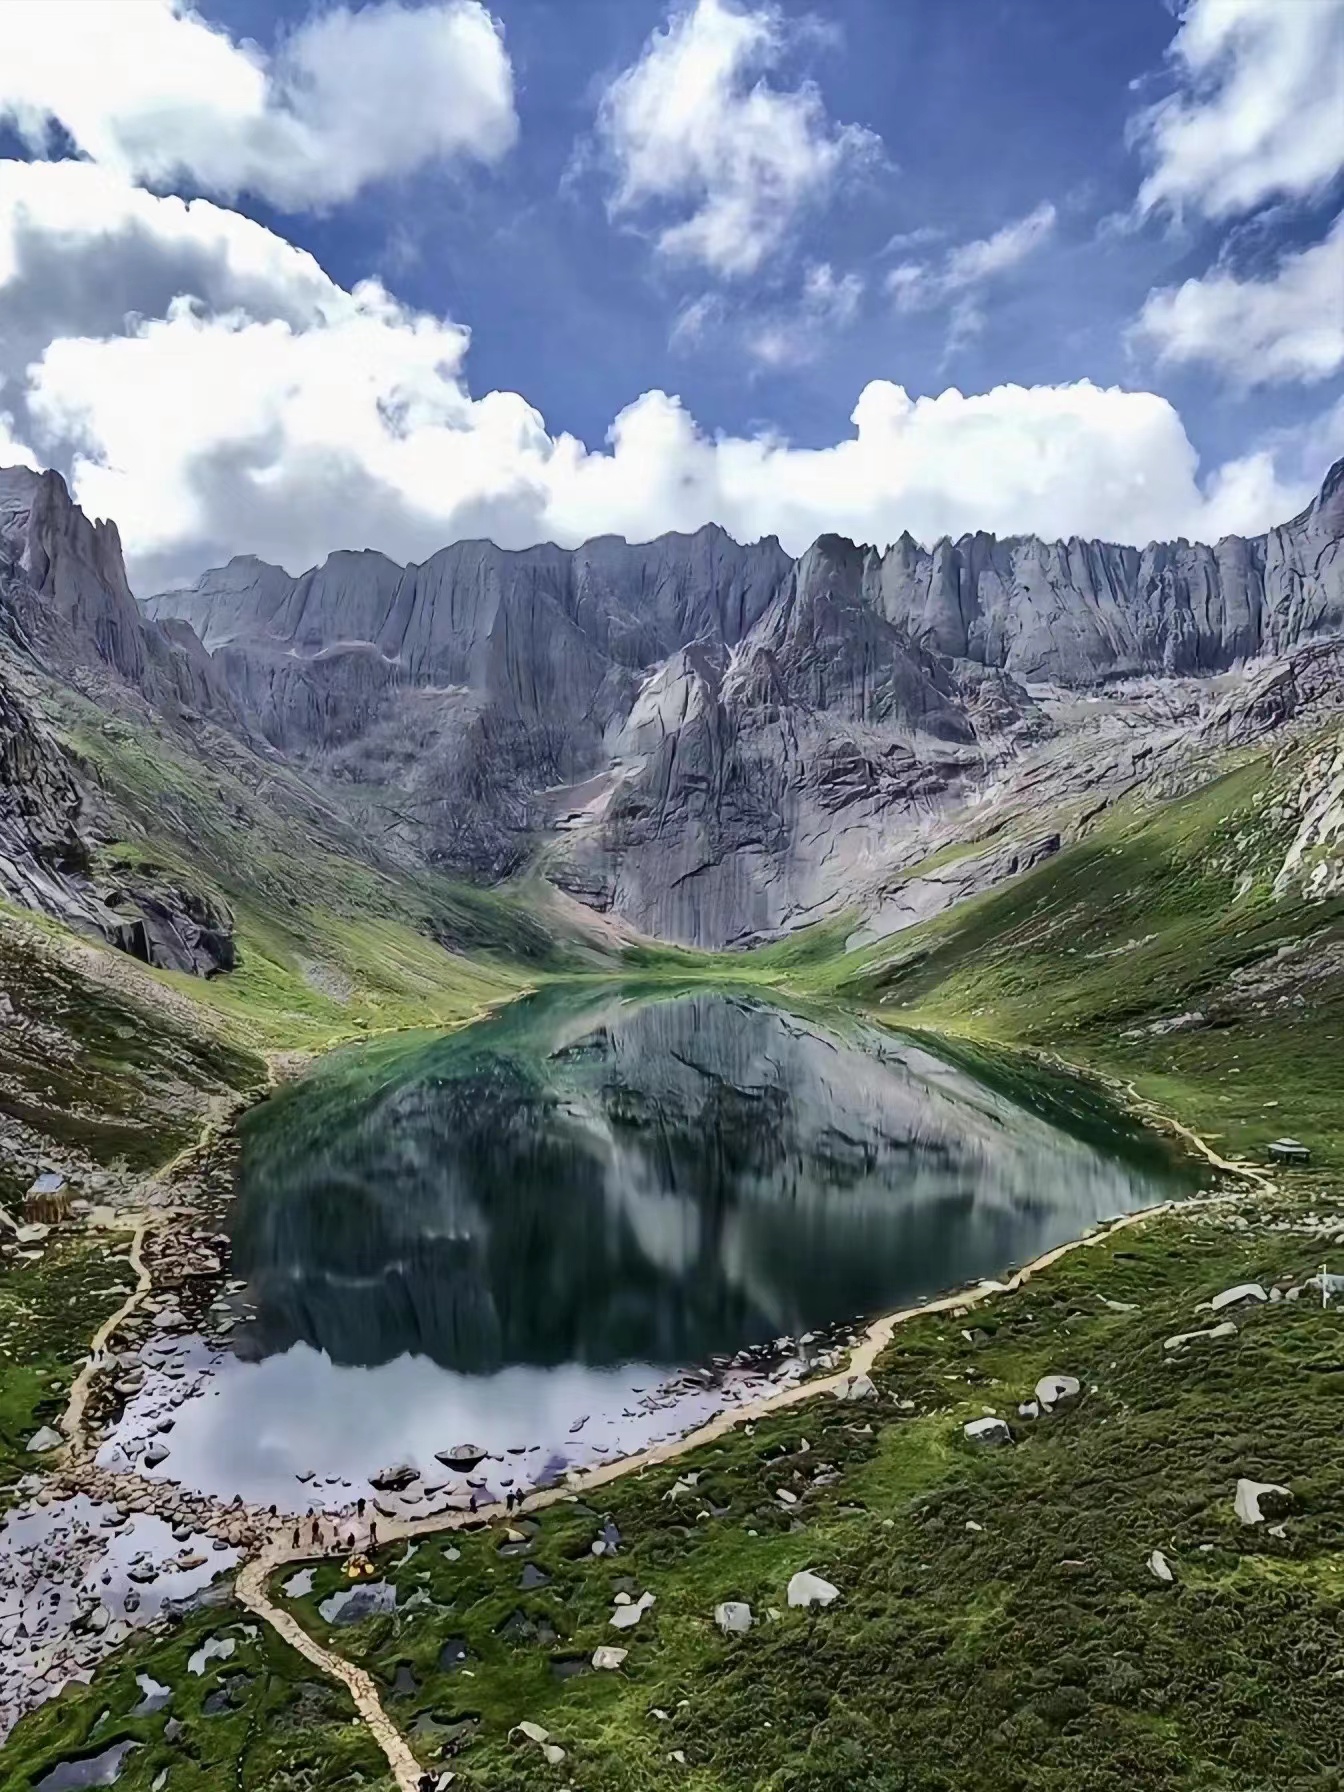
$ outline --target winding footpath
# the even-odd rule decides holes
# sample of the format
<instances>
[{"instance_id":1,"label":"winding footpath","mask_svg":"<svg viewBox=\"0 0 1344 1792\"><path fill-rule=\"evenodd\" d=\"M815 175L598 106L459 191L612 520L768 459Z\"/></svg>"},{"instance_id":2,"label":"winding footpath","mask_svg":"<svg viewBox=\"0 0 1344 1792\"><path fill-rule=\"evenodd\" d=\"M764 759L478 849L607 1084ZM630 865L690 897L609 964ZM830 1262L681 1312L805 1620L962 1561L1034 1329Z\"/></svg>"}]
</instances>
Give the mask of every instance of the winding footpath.
<instances>
[{"instance_id":1,"label":"winding footpath","mask_svg":"<svg viewBox=\"0 0 1344 1792\"><path fill-rule=\"evenodd\" d=\"M987 1279L962 1290L875 1319L851 1348L845 1367L821 1378L799 1383L725 1410L696 1429L632 1455L569 1473L564 1482L528 1496L523 1509L533 1513L689 1454L747 1424L827 1395L843 1396L853 1377L869 1374L901 1326L920 1317L978 1306L1021 1286L1074 1251L1106 1243L1122 1231L1177 1210L1188 1211L1226 1201L1226 1191L1198 1197L1165 1201L1123 1216L1080 1237L1049 1249L1002 1281ZM292 1544L293 1517L275 1520L267 1535L237 1571L234 1588L240 1602L323 1673L347 1689L361 1718L380 1747L400 1792L418 1792L424 1771L398 1728L384 1711L375 1682L367 1672L317 1641L292 1615L275 1604L267 1588L272 1575L287 1565L345 1556L346 1548ZM90 1446L84 1434L84 1417L91 1384L102 1365L98 1355L118 1326L152 1291L152 1275L144 1260L145 1237L162 1216L142 1212L136 1219L130 1257L138 1282L119 1310L99 1327L61 1422L68 1457L88 1457ZM420 1519L388 1519L381 1527L382 1545L480 1526L507 1515L502 1502L473 1513L456 1510ZM1265 1194L1277 1191L1275 1180L1255 1166L1224 1158L1188 1127L1157 1112L1130 1084L1127 1091L1133 1103L1183 1139L1217 1171L1256 1183ZM197 1143L153 1178L159 1184L170 1182L183 1160L205 1148L212 1136L213 1122ZM220 1523L237 1514L218 1501Z\"/></svg>"}]
</instances>

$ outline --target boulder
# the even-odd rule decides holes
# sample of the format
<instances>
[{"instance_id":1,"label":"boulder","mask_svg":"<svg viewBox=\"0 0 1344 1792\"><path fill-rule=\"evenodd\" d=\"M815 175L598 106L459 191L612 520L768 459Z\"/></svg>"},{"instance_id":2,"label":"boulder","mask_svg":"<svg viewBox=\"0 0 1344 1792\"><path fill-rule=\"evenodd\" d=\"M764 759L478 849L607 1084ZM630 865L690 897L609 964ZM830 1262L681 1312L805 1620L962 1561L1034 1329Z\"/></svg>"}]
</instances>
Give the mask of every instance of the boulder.
<instances>
[{"instance_id":1,"label":"boulder","mask_svg":"<svg viewBox=\"0 0 1344 1792\"><path fill-rule=\"evenodd\" d=\"M47 1453L60 1447L65 1441L59 1431L49 1426L43 1426L29 1438L25 1447L29 1453Z\"/></svg>"},{"instance_id":2,"label":"boulder","mask_svg":"<svg viewBox=\"0 0 1344 1792\"><path fill-rule=\"evenodd\" d=\"M1155 1578L1164 1583L1171 1583L1174 1578L1172 1571L1165 1555L1159 1550L1153 1550L1147 1560L1148 1568Z\"/></svg>"},{"instance_id":3,"label":"boulder","mask_svg":"<svg viewBox=\"0 0 1344 1792\"><path fill-rule=\"evenodd\" d=\"M1081 1383L1077 1378L1066 1374L1054 1374L1043 1377L1036 1385L1034 1391L1036 1399L1044 1409L1049 1410L1057 1404L1077 1398L1081 1392Z\"/></svg>"},{"instance_id":4,"label":"boulder","mask_svg":"<svg viewBox=\"0 0 1344 1792\"><path fill-rule=\"evenodd\" d=\"M750 1605L744 1602L733 1601L721 1603L715 1608L714 1621L724 1635L744 1634L750 1630L754 1621Z\"/></svg>"},{"instance_id":5,"label":"boulder","mask_svg":"<svg viewBox=\"0 0 1344 1792\"><path fill-rule=\"evenodd\" d=\"M1237 1328L1234 1322L1228 1320L1207 1330L1176 1334L1166 1340L1163 1347L1167 1351L1181 1350L1196 1342L1215 1341L1237 1335Z\"/></svg>"},{"instance_id":6,"label":"boulder","mask_svg":"<svg viewBox=\"0 0 1344 1792\"><path fill-rule=\"evenodd\" d=\"M800 1570L789 1580L787 1592L788 1604L792 1607L808 1608L815 1604L828 1607L839 1595L839 1589L810 1570Z\"/></svg>"},{"instance_id":7,"label":"boulder","mask_svg":"<svg viewBox=\"0 0 1344 1792\"><path fill-rule=\"evenodd\" d=\"M868 1374L856 1374L848 1376L843 1384L836 1391L836 1400L855 1402L878 1398L878 1391Z\"/></svg>"},{"instance_id":8,"label":"boulder","mask_svg":"<svg viewBox=\"0 0 1344 1792\"><path fill-rule=\"evenodd\" d=\"M997 1446L1011 1444L1012 1440L1010 1428L1001 1417L987 1416L966 1423L963 1427L963 1434L966 1440L979 1446Z\"/></svg>"},{"instance_id":9,"label":"boulder","mask_svg":"<svg viewBox=\"0 0 1344 1792\"><path fill-rule=\"evenodd\" d=\"M419 1470L407 1463L402 1463L381 1469L370 1477L370 1485L382 1492L401 1492L419 1478Z\"/></svg>"},{"instance_id":10,"label":"boulder","mask_svg":"<svg viewBox=\"0 0 1344 1792\"><path fill-rule=\"evenodd\" d=\"M1237 1483L1234 1500L1235 1513L1243 1526L1254 1526L1271 1519L1283 1518L1291 1505L1292 1497L1290 1490L1281 1484L1261 1483L1242 1477Z\"/></svg>"},{"instance_id":11,"label":"boulder","mask_svg":"<svg viewBox=\"0 0 1344 1792\"><path fill-rule=\"evenodd\" d=\"M596 1648L591 1659L591 1664L594 1669L600 1671L614 1671L619 1669L628 1656L627 1650L613 1646L601 1645Z\"/></svg>"},{"instance_id":12,"label":"boulder","mask_svg":"<svg viewBox=\"0 0 1344 1792\"><path fill-rule=\"evenodd\" d=\"M1208 1304L1209 1311L1217 1312L1229 1307L1255 1303L1265 1303L1268 1299L1268 1292L1259 1282L1239 1284L1225 1290L1214 1296Z\"/></svg>"},{"instance_id":13,"label":"boulder","mask_svg":"<svg viewBox=\"0 0 1344 1792\"><path fill-rule=\"evenodd\" d=\"M645 1611L651 1608L656 1601L653 1593L645 1592L638 1600L630 1603L618 1604L609 1621L610 1626L619 1630L632 1629L638 1625Z\"/></svg>"}]
</instances>

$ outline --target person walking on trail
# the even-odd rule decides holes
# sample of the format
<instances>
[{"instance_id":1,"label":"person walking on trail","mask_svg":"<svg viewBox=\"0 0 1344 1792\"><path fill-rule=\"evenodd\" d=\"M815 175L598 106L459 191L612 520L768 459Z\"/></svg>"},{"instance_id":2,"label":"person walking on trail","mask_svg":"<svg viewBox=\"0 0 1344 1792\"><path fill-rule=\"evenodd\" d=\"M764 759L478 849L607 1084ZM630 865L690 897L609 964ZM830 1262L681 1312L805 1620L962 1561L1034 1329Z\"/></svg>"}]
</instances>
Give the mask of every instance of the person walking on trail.
<instances>
[{"instance_id":1,"label":"person walking on trail","mask_svg":"<svg viewBox=\"0 0 1344 1792\"><path fill-rule=\"evenodd\" d=\"M321 1532L319 1518L315 1515L312 1521L311 1534L312 1541L314 1545L319 1545L321 1540Z\"/></svg>"},{"instance_id":2,"label":"person walking on trail","mask_svg":"<svg viewBox=\"0 0 1344 1792\"><path fill-rule=\"evenodd\" d=\"M295 1549L300 1548L301 1534L301 1527L297 1524L293 1528L292 1544Z\"/></svg>"},{"instance_id":3,"label":"person walking on trail","mask_svg":"<svg viewBox=\"0 0 1344 1792\"><path fill-rule=\"evenodd\" d=\"M376 1522L371 1520L369 1526L369 1532L368 1547L371 1552L377 1549L377 1533Z\"/></svg>"}]
</instances>

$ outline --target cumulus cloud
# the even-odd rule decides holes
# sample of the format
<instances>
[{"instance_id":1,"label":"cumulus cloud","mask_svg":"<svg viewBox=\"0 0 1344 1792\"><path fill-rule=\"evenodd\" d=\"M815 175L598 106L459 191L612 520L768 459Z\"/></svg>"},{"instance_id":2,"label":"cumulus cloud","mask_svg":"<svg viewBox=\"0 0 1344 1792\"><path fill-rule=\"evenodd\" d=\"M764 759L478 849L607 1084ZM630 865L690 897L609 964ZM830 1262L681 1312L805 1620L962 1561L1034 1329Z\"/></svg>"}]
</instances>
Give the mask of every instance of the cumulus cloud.
<instances>
[{"instance_id":1,"label":"cumulus cloud","mask_svg":"<svg viewBox=\"0 0 1344 1792\"><path fill-rule=\"evenodd\" d=\"M374 280L342 289L311 258L258 225L204 203L145 196L103 170L70 165L0 178L0 407L16 420L0 438L0 459L40 458L65 470L88 511L118 519L138 590L160 589L236 552L256 552L298 571L339 547L375 546L400 559L421 558L456 537L485 534L510 547L551 538L569 544L611 530L639 539L716 520L744 539L775 532L795 552L829 529L883 545L907 528L925 540L973 529L1126 539L1258 529L1293 512L1310 493L1306 479L1280 477L1278 445L1203 478L1177 411L1159 395L1077 384L915 397L886 379L865 386L841 440L806 448L769 433L709 435L673 395L646 391L618 415L598 448L556 431L516 392L470 393L467 331L452 321L409 309ZM11 359L10 306L34 314L35 272L54 259L77 273L40 344ZM804 286L819 310L845 311L853 292L827 264L816 264Z\"/></svg>"},{"instance_id":2,"label":"cumulus cloud","mask_svg":"<svg viewBox=\"0 0 1344 1792\"><path fill-rule=\"evenodd\" d=\"M14 432L14 420L11 413L0 408L0 468L19 466L37 468L39 463L32 450L17 438Z\"/></svg>"},{"instance_id":3,"label":"cumulus cloud","mask_svg":"<svg viewBox=\"0 0 1344 1792\"><path fill-rule=\"evenodd\" d=\"M1150 167L1139 194L1139 210L1194 208L1215 219L1249 211L1272 199L1307 199L1325 190L1344 168L1344 110L1340 86L1344 57L1344 0L1190 0L1169 52L1176 91L1135 118L1131 131Z\"/></svg>"},{"instance_id":4,"label":"cumulus cloud","mask_svg":"<svg viewBox=\"0 0 1344 1792\"><path fill-rule=\"evenodd\" d=\"M1321 243L1283 257L1271 276L1243 279L1225 267L1149 295L1135 326L1134 339L1152 346L1163 362L1203 362L1245 387L1286 381L1319 382L1344 368L1344 213Z\"/></svg>"},{"instance_id":5,"label":"cumulus cloud","mask_svg":"<svg viewBox=\"0 0 1344 1792\"><path fill-rule=\"evenodd\" d=\"M657 228L656 245L669 258L698 263L725 277L750 274L787 241L800 214L824 201L848 172L877 155L881 142L861 126L833 124L818 89L809 82L794 88L771 86L766 73L778 64L791 38L781 14L773 4L745 9L725 0L696 0L650 37L639 59L615 78L600 101L597 133L615 179L610 204L613 215L676 214Z\"/></svg>"},{"instance_id":6,"label":"cumulus cloud","mask_svg":"<svg viewBox=\"0 0 1344 1792\"><path fill-rule=\"evenodd\" d=\"M346 200L369 183L431 163L467 158L490 163L506 153L517 135L511 68L499 27L479 0L444 0L418 7L387 0L355 12L343 6L319 12L282 40L273 56L207 23L183 0L6 0L0 75L0 121L15 125L36 153L48 148L54 125L87 157L109 170L155 185L184 179L223 197L249 192L294 210Z\"/></svg>"}]
</instances>

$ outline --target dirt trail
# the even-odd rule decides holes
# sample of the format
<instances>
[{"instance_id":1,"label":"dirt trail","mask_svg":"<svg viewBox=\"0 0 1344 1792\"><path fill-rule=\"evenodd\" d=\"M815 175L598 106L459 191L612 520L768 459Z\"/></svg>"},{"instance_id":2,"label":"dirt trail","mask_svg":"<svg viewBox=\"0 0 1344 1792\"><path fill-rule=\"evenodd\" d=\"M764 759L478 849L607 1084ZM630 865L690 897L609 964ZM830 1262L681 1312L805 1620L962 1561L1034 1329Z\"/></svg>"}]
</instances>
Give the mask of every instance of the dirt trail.
<instances>
[{"instance_id":1,"label":"dirt trail","mask_svg":"<svg viewBox=\"0 0 1344 1792\"><path fill-rule=\"evenodd\" d=\"M374 1682L367 1672L323 1647L291 1615L272 1604L266 1589L268 1569L264 1555L248 1562L236 1576L235 1589L240 1602L269 1625L278 1635L328 1676L346 1686L362 1718L384 1754L401 1792L417 1792L423 1770L403 1737L384 1712Z\"/></svg>"},{"instance_id":2,"label":"dirt trail","mask_svg":"<svg viewBox=\"0 0 1344 1792\"><path fill-rule=\"evenodd\" d=\"M100 1367L99 1357L113 1333L140 1304L152 1289L152 1276L143 1256L143 1248L151 1222L150 1216L143 1213L136 1216L129 1256L129 1261L137 1276L136 1285L123 1302L100 1326L91 1339L89 1354L72 1384L68 1402L58 1426L72 1452L79 1453L84 1446L83 1429L84 1415L93 1380Z\"/></svg>"}]
</instances>

